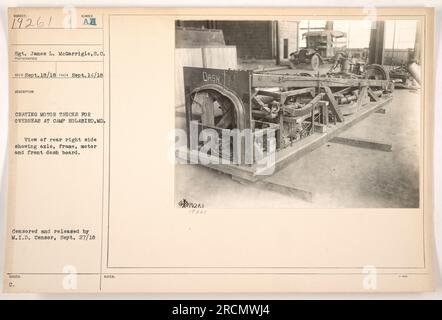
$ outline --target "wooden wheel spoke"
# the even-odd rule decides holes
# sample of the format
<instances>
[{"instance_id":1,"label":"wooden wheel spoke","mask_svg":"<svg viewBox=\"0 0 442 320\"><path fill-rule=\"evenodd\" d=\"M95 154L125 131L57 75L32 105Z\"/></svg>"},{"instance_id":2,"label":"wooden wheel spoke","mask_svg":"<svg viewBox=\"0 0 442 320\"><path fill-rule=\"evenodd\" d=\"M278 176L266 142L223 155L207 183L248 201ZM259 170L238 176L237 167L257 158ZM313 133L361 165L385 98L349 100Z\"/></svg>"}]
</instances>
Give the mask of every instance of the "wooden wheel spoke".
<instances>
[{"instance_id":1,"label":"wooden wheel spoke","mask_svg":"<svg viewBox=\"0 0 442 320\"><path fill-rule=\"evenodd\" d=\"M221 118L217 123L216 126L221 128L225 128L229 127L232 123L232 109L230 108Z\"/></svg>"},{"instance_id":2,"label":"wooden wheel spoke","mask_svg":"<svg viewBox=\"0 0 442 320\"><path fill-rule=\"evenodd\" d=\"M211 91L207 90L208 91L201 91L196 93L193 100L194 104L199 106L201 110L201 124L209 126L214 126L225 129L230 128L235 125L236 121L232 102L227 98L216 92ZM218 116L218 111L222 111L222 115ZM215 125L215 118L218 119Z\"/></svg>"}]
</instances>

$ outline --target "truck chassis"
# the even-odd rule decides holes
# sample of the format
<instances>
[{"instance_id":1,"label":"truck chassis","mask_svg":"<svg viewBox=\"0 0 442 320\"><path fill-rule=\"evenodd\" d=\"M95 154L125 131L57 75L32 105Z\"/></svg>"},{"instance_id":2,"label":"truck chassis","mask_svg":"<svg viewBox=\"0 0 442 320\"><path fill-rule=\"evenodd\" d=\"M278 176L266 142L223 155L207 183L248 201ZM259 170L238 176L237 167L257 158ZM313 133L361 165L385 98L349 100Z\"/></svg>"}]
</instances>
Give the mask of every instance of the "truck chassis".
<instances>
[{"instance_id":1,"label":"truck chassis","mask_svg":"<svg viewBox=\"0 0 442 320\"><path fill-rule=\"evenodd\" d=\"M347 129L383 107L392 100L393 83L379 65L374 68L367 68L368 72L362 76L344 75L340 73L335 75L318 76L259 73L241 70L229 70L189 67L184 67L184 81L187 136L187 147L178 151L178 156L189 161L201 156L201 143L192 143L191 138L192 122L197 125L199 134L203 129L211 129L220 132L249 129L252 135L265 137L270 129L275 133L276 139L274 173L293 161L308 153L334 138ZM267 178L266 169L255 163L204 163L204 165L230 175L237 180L254 182ZM218 153L211 154L216 157L225 158L226 150L222 151L223 146L220 142ZM254 154L255 150L249 150L241 145L239 149L243 160L247 152ZM227 150L228 155L232 160L232 154Z\"/></svg>"}]
</instances>

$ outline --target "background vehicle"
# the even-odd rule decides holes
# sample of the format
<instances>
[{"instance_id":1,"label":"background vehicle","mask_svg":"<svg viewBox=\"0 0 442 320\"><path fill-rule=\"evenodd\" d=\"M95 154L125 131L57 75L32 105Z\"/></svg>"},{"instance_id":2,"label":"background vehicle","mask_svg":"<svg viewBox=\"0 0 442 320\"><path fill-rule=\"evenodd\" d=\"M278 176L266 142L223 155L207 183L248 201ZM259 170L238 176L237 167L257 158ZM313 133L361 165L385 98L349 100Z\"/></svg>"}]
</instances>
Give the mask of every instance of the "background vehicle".
<instances>
[{"instance_id":1,"label":"background vehicle","mask_svg":"<svg viewBox=\"0 0 442 320\"><path fill-rule=\"evenodd\" d=\"M303 36L306 40L306 47L290 54L290 64L291 68L304 67L317 71L320 65L326 62L331 62L330 59L333 59L337 52L342 50L345 46L340 45L344 41L337 41L337 39L346 38L346 34L347 33L335 30L325 30L321 31L310 31L303 34Z\"/></svg>"}]
</instances>

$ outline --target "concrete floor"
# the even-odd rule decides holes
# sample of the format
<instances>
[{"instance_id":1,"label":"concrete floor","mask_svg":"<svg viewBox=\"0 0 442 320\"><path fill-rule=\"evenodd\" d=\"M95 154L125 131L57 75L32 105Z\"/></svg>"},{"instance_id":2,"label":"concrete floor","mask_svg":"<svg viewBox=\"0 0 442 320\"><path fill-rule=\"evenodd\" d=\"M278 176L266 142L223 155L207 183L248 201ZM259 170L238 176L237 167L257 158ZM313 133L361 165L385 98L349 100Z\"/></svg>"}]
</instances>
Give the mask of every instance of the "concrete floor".
<instances>
[{"instance_id":1,"label":"concrete floor","mask_svg":"<svg viewBox=\"0 0 442 320\"><path fill-rule=\"evenodd\" d=\"M269 179L313 192L313 202L304 201L296 197L282 194L254 185L243 185L234 181L228 176L198 165L177 165L175 173L175 197L177 202L184 198L189 201L203 203L206 208L292 208L311 207L334 208L363 208L374 207L397 208L411 208L419 206L419 155L420 91L396 90L392 102L385 107L386 114L374 113L345 132L340 136L371 140L391 144L393 151L387 152L331 143L327 143L276 173ZM177 117L177 127L184 127L184 118Z\"/></svg>"}]
</instances>

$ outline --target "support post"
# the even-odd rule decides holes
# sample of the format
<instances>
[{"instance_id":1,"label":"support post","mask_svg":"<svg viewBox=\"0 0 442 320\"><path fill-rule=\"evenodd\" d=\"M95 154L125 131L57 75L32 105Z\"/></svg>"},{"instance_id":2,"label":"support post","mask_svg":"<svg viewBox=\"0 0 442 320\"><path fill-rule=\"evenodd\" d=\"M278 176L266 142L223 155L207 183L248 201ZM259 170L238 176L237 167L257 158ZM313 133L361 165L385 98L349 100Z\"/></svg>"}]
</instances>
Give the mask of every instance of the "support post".
<instances>
[{"instance_id":1,"label":"support post","mask_svg":"<svg viewBox=\"0 0 442 320\"><path fill-rule=\"evenodd\" d=\"M374 21L372 27L370 35L368 64L383 64L384 52L384 47L385 21Z\"/></svg>"},{"instance_id":2,"label":"support post","mask_svg":"<svg viewBox=\"0 0 442 320\"><path fill-rule=\"evenodd\" d=\"M343 122L344 120L344 118L340 110L339 109L338 103L337 103L331 90L329 87L324 87L324 89L328 98L330 102L329 106L330 108L330 110L339 122Z\"/></svg>"}]
</instances>

